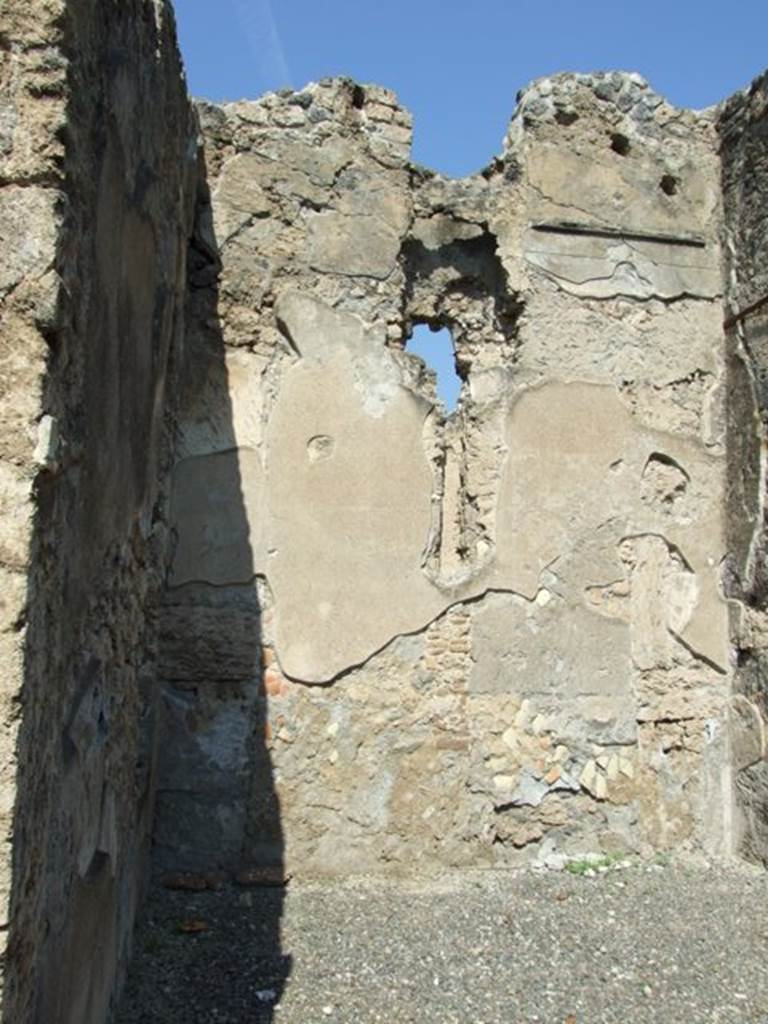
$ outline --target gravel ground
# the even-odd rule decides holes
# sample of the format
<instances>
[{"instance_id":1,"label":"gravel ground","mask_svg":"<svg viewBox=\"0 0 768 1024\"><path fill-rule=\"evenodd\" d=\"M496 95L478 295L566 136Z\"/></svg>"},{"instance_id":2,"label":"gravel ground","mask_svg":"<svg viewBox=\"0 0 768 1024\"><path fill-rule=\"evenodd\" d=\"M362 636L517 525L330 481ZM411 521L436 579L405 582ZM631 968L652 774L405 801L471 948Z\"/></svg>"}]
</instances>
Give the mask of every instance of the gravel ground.
<instances>
[{"instance_id":1,"label":"gravel ground","mask_svg":"<svg viewBox=\"0 0 768 1024\"><path fill-rule=\"evenodd\" d=\"M137 933L135 955L118 1024L322 1024L427 1023L434 1024L603 1024L768 1022L768 874L747 868L635 865L583 877L568 872L464 873L418 884L368 880L330 885L291 882L286 891L229 887L200 893L154 890ZM185 933L179 927L204 927L204 931Z\"/></svg>"}]
</instances>

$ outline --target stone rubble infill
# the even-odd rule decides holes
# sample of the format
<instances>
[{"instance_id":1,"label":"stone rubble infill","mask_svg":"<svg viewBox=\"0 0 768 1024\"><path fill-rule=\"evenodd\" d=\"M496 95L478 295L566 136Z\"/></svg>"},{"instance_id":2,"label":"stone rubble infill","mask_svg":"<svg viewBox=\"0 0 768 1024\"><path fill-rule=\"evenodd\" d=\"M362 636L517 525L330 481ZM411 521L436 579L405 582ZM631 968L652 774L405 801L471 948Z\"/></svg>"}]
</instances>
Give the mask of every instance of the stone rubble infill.
<instances>
[{"instance_id":1,"label":"stone rubble infill","mask_svg":"<svg viewBox=\"0 0 768 1024\"><path fill-rule=\"evenodd\" d=\"M118 1024L314 1024L325 1021L354 1024L653 1024L660 1021L693 1024L762 1024L768 1020L768 875L746 867L594 861L587 857L572 862L569 870L533 870L510 873L464 872L421 883L365 879L338 885L292 881L286 890L232 887L198 892L155 888L137 933L134 959Z\"/></svg>"}]
</instances>

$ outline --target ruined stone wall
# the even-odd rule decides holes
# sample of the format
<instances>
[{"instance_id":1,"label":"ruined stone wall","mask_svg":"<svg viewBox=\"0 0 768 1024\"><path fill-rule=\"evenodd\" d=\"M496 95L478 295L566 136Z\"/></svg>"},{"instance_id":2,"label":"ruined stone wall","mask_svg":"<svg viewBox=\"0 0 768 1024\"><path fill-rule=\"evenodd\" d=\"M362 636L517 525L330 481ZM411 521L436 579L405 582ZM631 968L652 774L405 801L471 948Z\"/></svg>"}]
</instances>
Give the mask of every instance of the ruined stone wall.
<instances>
[{"instance_id":1,"label":"ruined stone wall","mask_svg":"<svg viewBox=\"0 0 768 1024\"><path fill-rule=\"evenodd\" d=\"M733 706L734 743L732 757L739 800L739 815L735 823L735 841L740 852L756 860L768 861L768 773L764 756L764 734L768 703L765 679L768 668L768 577L766 573L765 491L765 442L768 408L768 76L763 76L723 105L719 118L725 224L725 317L728 362L729 566L727 585L732 601L732 628L737 657Z\"/></svg>"},{"instance_id":2,"label":"ruined stone wall","mask_svg":"<svg viewBox=\"0 0 768 1024\"><path fill-rule=\"evenodd\" d=\"M148 847L152 800L153 598L162 577L165 545L158 505L169 448L168 381L183 315L186 254L196 179L195 126L177 53L172 14L160 0L12 0L2 8L2 99L0 123L0 232L3 250L0 376L0 570L2 574L3 742L3 817L2 876L6 897L4 1022L102 1023L125 962Z\"/></svg>"},{"instance_id":3,"label":"ruined stone wall","mask_svg":"<svg viewBox=\"0 0 768 1024\"><path fill-rule=\"evenodd\" d=\"M201 107L210 203L198 209L185 373L172 500L175 547L162 619L161 654L166 695L156 839L160 866L201 868L267 862L308 873L433 869L448 865L509 865L557 850L730 849L732 801L728 722L733 670L721 572L726 550L725 369L720 238L722 223L715 115L674 109L635 75L609 74L542 79L522 93L501 156L476 177L452 181L409 163L411 119L388 90L335 80L251 102ZM416 323L450 328L463 387L458 411L449 419L435 400L434 379L407 346Z\"/></svg>"},{"instance_id":4,"label":"ruined stone wall","mask_svg":"<svg viewBox=\"0 0 768 1024\"><path fill-rule=\"evenodd\" d=\"M263 865L306 874L435 871L447 866L508 866L557 852L693 849L766 858L764 524L766 81L714 111L675 110L634 74L564 75L538 81L522 93L500 156L478 176L452 181L410 163L411 118L388 90L338 79L244 103L188 106L169 8L159 0L10 0L0 21L0 653L4 670L0 881L6 926L4 1022L102 1023L120 980L152 836L159 868L238 869ZM463 394L451 417L436 399L434 375L408 348L415 324L450 328Z\"/></svg>"}]
</instances>

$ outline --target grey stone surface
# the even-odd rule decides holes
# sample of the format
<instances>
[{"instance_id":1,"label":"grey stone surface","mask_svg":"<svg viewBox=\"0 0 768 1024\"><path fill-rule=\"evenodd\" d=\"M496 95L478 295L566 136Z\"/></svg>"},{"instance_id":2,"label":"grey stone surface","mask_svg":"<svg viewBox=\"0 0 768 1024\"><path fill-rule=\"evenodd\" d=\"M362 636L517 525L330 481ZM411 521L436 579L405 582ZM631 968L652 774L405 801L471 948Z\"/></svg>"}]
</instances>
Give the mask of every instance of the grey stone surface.
<instances>
[{"instance_id":1,"label":"grey stone surface","mask_svg":"<svg viewBox=\"0 0 768 1024\"><path fill-rule=\"evenodd\" d=\"M271 1021L402 1022L549 1022L587 1024L654 1024L661 1019L748 1024L762 1020L768 1011L768 975L765 962L767 892L765 878L713 869L648 866L601 873L597 857L592 877L575 877L567 871L483 876L469 873L424 884L363 883L322 887L292 883L285 898L268 891L227 890L200 894L155 892L137 938L137 956L118 1024L179 1024L201 1014L231 1024ZM197 936L178 933L180 921L201 919L208 929ZM274 921L282 914L282 940L275 943Z\"/></svg>"}]
</instances>

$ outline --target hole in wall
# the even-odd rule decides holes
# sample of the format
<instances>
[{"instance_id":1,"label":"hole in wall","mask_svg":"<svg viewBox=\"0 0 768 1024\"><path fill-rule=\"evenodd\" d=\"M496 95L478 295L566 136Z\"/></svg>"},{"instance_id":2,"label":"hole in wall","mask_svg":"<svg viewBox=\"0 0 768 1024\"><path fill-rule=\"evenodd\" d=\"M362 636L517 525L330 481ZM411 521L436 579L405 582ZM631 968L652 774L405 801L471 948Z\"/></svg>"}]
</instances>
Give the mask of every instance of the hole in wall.
<instances>
[{"instance_id":1,"label":"hole in wall","mask_svg":"<svg viewBox=\"0 0 768 1024\"><path fill-rule=\"evenodd\" d=\"M449 414L455 411L460 395L462 380L457 371L452 336L447 328L432 329L428 324L423 323L415 325L406 346L407 351L421 358L430 370L436 374L437 396Z\"/></svg>"},{"instance_id":2,"label":"hole in wall","mask_svg":"<svg viewBox=\"0 0 768 1024\"><path fill-rule=\"evenodd\" d=\"M631 146L629 139L624 135L620 133L613 133L611 136L611 149L619 155L624 156L630 152Z\"/></svg>"},{"instance_id":3,"label":"hole in wall","mask_svg":"<svg viewBox=\"0 0 768 1024\"><path fill-rule=\"evenodd\" d=\"M352 93L352 104L355 109L362 109L364 106L366 97L364 88L359 85L354 85Z\"/></svg>"},{"instance_id":4,"label":"hole in wall","mask_svg":"<svg viewBox=\"0 0 768 1024\"><path fill-rule=\"evenodd\" d=\"M313 463L326 460L332 457L334 448L334 439L327 435L315 435L308 440L307 445L307 454L309 461Z\"/></svg>"},{"instance_id":5,"label":"hole in wall","mask_svg":"<svg viewBox=\"0 0 768 1024\"><path fill-rule=\"evenodd\" d=\"M737 646L736 651L736 663L737 667L743 668L751 662L752 658L752 651Z\"/></svg>"},{"instance_id":6,"label":"hole in wall","mask_svg":"<svg viewBox=\"0 0 768 1024\"><path fill-rule=\"evenodd\" d=\"M671 196L677 194L679 182L677 178L670 174L664 174L661 179L659 185L661 189L666 195Z\"/></svg>"},{"instance_id":7,"label":"hole in wall","mask_svg":"<svg viewBox=\"0 0 768 1024\"><path fill-rule=\"evenodd\" d=\"M683 466L671 457L661 452L654 452L649 457L644 468L641 483L641 498L646 503L665 511L673 510L680 501L685 497L690 480L690 476Z\"/></svg>"},{"instance_id":8,"label":"hole in wall","mask_svg":"<svg viewBox=\"0 0 768 1024\"><path fill-rule=\"evenodd\" d=\"M571 125L577 121L579 117L578 113L572 109L558 108L555 112L555 121L559 124L565 126Z\"/></svg>"}]
</instances>

